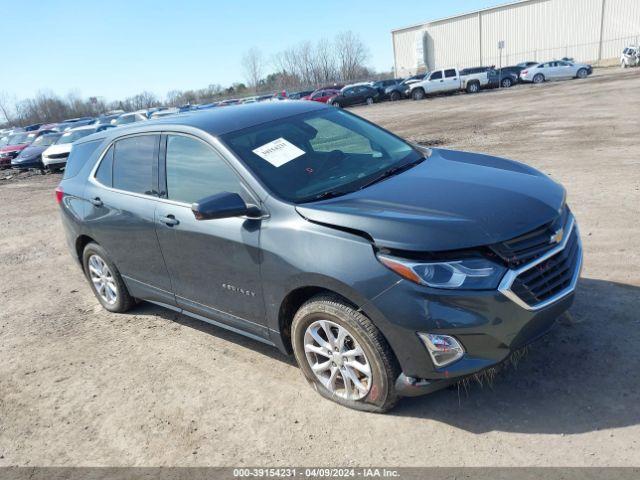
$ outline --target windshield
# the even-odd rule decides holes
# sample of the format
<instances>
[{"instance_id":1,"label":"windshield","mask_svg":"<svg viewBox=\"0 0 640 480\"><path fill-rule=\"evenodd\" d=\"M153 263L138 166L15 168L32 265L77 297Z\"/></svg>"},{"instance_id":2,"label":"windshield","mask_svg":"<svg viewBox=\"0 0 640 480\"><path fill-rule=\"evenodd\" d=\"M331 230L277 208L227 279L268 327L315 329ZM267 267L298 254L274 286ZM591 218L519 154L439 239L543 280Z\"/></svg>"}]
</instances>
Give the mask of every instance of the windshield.
<instances>
[{"instance_id":1,"label":"windshield","mask_svg":"<svg viewBox=\"0 0 640 480\"><path fill-rule=\"evenodd\" d=\"M10 137L9 136L5 136L5 137L0 138L0 146L3 146L7 145Z\"/></svg>"},{"instance_id":2,"label":"windshield","mask_svg":"<svg viewBox=\"0 0 640 480\"><path fill-rule=\"evenodd\" d=\"M11 136L10 135L7 145L16 145L28 142L28 140L29 134L25 132L21 133L15 134Z\"/></svg>"},{"instance_id":3,"label":"windshield","mask_svg":"<svg viewBox=\"0 0 640 480\"><path fill-rule=\"evenodd\" d=\"M57 142L57 144L65 144L72 143L75 141L92 133L94 133L94 129L85 129L87 130L82 130L70 131L63 134Z\"/></svg>"},{"instance_id":4,"label":"windshield","mask_svg":"<svg viewBox=\"0 0 640 480\"><path fill-rule=\"evenodd\" d=\"M327 109L284 118L224 135L221 138L273 192L283 199L297 203L316 200L331 193L342 194L362 188L383 172L391 168L416 161L423 155L407 143L391 134L349 113L335 109Z\"/></svg>"},{"instance_id":5,"label":"windshield","mask_svg":"<svg viewBox=\"0 0 640 480\"><path fill-rule=\"evenodd\" d=\"M46 134L48 135L43 135L37 138L32 144L34 146L49 146L55 144L58 139L62 135L52 134Z\"/></svg>"}]
</instances>

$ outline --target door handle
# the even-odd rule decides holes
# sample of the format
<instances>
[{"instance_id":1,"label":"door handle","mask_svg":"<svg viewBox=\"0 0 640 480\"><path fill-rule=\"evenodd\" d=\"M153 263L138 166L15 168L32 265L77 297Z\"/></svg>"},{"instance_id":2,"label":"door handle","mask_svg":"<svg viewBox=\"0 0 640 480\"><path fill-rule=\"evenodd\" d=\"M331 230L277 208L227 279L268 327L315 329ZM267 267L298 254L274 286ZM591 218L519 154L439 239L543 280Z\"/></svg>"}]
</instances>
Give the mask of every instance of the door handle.
<instances>
[{"instance_id":1,"label":"door handle","mask_svg":"<svg viewBox=\"0 0 640 480\"><path fill-rule=\"evenodd\" d=\"M99 197L96 197L90 200L90 201L94 206L99 207L103 206L103 202L102 201Z\"/></svg>"},{"instance_id":2,"label":"door handle","mask_svg":"<svg viewBox=\"0 0 640 480\"><path fill-rule=\"evenodd\" d=\"M179 224L179 221L172 215L167 215L167 216L159 218L159 221L164 224L168 226L174 226Z\"/></svg>"}]
</instances>

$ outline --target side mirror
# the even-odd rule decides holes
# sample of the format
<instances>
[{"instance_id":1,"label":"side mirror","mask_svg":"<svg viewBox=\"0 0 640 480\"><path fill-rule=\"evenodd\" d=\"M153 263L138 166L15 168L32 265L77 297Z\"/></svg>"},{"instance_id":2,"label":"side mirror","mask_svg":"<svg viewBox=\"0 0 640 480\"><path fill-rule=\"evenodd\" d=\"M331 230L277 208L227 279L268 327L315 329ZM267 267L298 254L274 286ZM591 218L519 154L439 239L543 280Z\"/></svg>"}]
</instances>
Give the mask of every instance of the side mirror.
<instances>
[{"instance_id":1,"label":"side mirror","mask_svg":"<svg viewBox=\"0 0 640 480\"><path fill-rule=\"evenodd\" d=\"M194 215L197 220L203 220L227 218L245 215L249 215L256 216L256 212L259 215L257 207L247 205L240 195L236 193L224 192L222 193L206 197L192 204L191 208Z\"/></svg>"}]
</instances>

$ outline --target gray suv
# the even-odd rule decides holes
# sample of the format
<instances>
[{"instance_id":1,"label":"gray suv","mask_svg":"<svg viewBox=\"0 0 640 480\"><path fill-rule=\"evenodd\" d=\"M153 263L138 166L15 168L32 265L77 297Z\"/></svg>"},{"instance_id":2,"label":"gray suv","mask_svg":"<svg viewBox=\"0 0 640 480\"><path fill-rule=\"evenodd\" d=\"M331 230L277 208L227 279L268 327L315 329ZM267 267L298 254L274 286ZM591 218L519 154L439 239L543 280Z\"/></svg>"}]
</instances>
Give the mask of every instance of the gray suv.
<instances>
[{"instance_id":1,"label":"gray suv","mask_svg":"<svg viewBox=\"0 0 640 480\"><path fill-rule=\"evenodd\" d=\"M68 243L99 302L110 312L125 312L141 299L234 331L293 354L307 380L321 395L355 409L385 412L401 397L431 392L495 366L552 328L558 316L571 306L583 256L576 222L565 202L565 190L545 175L523 164L486 155L418 147L355 115L314 102L269 102L184 114L97 133L75 143L56 195Z\"/></svg>"}]
</instances>

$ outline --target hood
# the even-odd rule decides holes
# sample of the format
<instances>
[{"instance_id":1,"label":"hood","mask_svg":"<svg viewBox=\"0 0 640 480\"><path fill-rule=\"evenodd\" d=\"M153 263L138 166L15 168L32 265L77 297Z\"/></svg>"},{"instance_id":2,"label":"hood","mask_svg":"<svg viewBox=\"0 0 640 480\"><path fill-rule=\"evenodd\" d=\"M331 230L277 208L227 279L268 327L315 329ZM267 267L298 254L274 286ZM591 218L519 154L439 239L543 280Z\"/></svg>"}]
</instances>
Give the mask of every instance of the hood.
<instances>
[{"instance_id":1,"label":"hood","mask_svg":"<svg viewBox=\"0 0 640 480\"><path fill-rule=\"evenodd\" d=\"M55 144L48 147L43 153L46 155L56 154L61 153L70 152L71 149L72 143L67 143L63 144Z\"/></svg>"},{"instance_id":2,"label":"hood","mask_svg":"<svg viewBox=\"0 0 640 480\"><path fill-rule=\"evenodd\" d=\"M25 144L8 145L4 147L0 148L0 153L3 153L15 151L20 151L24 149L29 146L29 143L23 143Z\"/></svg>"},{"instance_id":3,"label":"hood","mask_svg":"<svg viewBox=\"0 0 640 480\"><path fill-rule=\"evenodd\" d=\"M35 146L31 145L23 149L19 156L21 159L26 158L30 158L39 156L42 152L48 148L48 146Z\"/></svg>"},{"instance_id":4,"label":"hood","mask_svg":"<svg viewBox=\"0 0 640 480\"><path fill-rule=\"evenodd\" d=\"M296 206L297 212L308 220L339 228L362 231L371 236L377 246L410 251L438 251L463 249L501 242L523 234L555 219L563 206L565 194L563 187L536 170L520 163L486 155L434 148L430 157L415 167L361 190L333 199Z\"/></svg>"}]
</instances>

